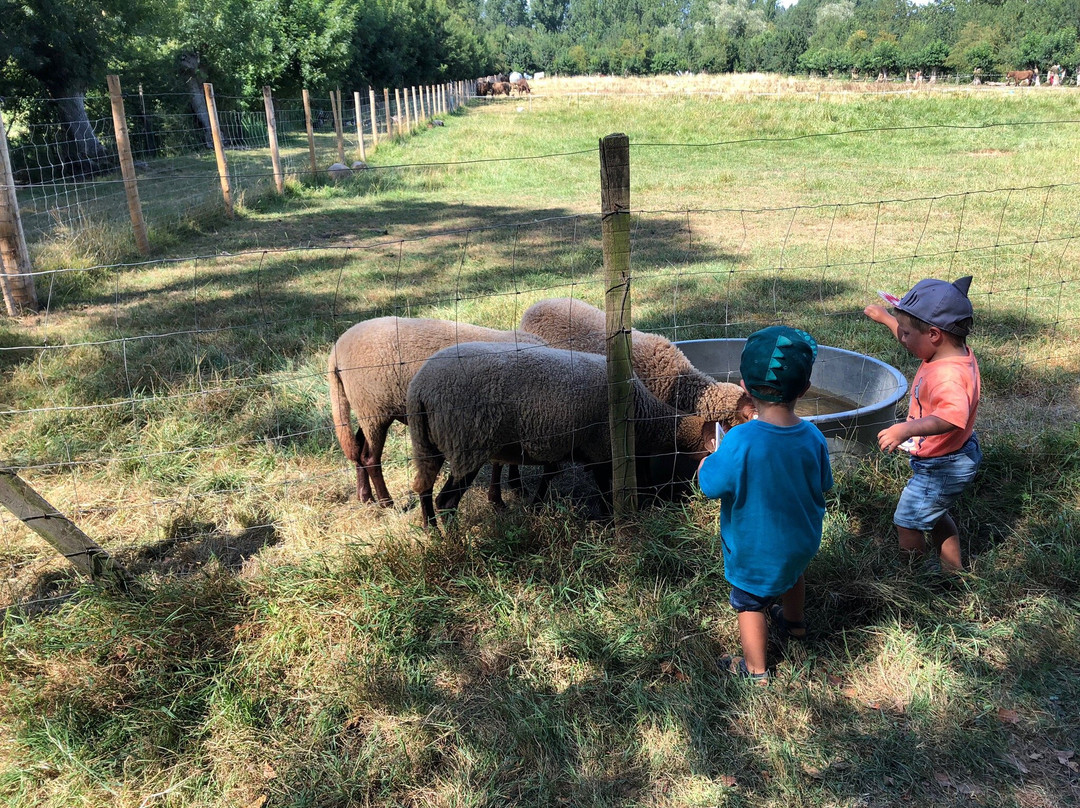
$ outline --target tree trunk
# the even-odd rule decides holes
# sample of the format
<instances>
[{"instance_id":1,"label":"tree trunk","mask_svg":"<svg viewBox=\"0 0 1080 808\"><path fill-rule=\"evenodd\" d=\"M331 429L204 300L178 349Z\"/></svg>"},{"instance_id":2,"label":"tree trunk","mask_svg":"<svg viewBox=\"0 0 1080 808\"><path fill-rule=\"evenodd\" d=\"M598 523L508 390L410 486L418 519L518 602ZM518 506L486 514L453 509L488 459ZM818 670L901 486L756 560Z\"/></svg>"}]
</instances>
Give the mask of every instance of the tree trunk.
<instances>
[{"instance_id":1,"label":"tree trunk","mask_svg":"<svg viewBox=\"0 0 1080 808\"><path fill-rule=\"evenodd\" d=\"M214 148L209 112L207 107L203 85L203 79L199 71L201 59L198 53L187 53L181 59L181 66L185 76L185 82L188 88L192 108L201 126L202 136L205 147L210 149Z\"/></svg>"},{"instance_id":2,"label":"tree trunk","mask_svg":"<svg viewBox=\"0 0 1080 808\"><path fill-rule=\"evenodd\" d=\"M85 91L71 92L64 97L56 99L58 114L67 132L68 138L62 147L61 157L64 161L63 173L76 176L93 173L113 167L112 157L98 139L88 118L85 106Z\"/></svg>"}]
</instances>

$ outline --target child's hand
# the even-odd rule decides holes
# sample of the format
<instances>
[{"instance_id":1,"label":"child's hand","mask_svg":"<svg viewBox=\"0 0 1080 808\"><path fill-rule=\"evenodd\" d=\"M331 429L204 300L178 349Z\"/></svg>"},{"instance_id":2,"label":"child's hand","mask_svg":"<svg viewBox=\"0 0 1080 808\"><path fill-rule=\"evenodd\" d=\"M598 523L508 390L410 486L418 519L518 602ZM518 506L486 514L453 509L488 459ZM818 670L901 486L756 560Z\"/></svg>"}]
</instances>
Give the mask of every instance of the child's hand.
<instances>
[{"instance_id":1,"label":"child's hand","mask_svg":"<svg viewBox=\"0 0 1080 808\"><path fill-rule=\"evenodd\" d=\"M897 448L908 439L906 423L898 423L885 429L878 433L879 448L886 452L890 452Z\"/></svg>"},{"instance_id":2,"label":"child's hand","mask_svg":"<svg viewBox=\"0 0 1080 808\"><path fill-rule=\"evenodd\" d=\"M873 304L865 307L864 314L872 320L878 323L887 325L889 320L893 318L885 308L879 305Z\"/></svg>"}]
</instances>

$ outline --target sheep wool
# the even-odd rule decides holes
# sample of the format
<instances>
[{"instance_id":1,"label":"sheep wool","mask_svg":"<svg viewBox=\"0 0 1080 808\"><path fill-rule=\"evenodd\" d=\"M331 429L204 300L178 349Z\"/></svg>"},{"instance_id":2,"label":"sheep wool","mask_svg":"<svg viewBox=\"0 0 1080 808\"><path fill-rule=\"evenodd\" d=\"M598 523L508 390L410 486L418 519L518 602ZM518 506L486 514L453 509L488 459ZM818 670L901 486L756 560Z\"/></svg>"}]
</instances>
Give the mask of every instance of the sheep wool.
<instances>
[{"instance_id":1,"label":"sheep wool","mask_svg":"<svg viewBox=\"0 0 1080 808\"><path fill-rule=\"evenodd\" d=\"M564 460L579 461L592 469L602 490L610 475L611 456L606 358L596 354L542 347L512 352L495 343L464 343L435 352L413 377L407 394L409 431L415 475L412 488L420 497L425 526L435 521L435 510L454 510L462 494L485 463L540 464L551 465ZM635 442L639 458L676 453L686 457L693 467L706 454L715 424L695 415L681 414L649 392L639 379L634 379ZM437 474L446 462L451 474L435 504L431 498Z\"/></svg>"},{"instance_id":2,"label":"sheep wool","mask_svg":"<svg viewBox=\"0 0 1080 808\"><path fill-rule=\"evenodd\" d=\"M662 336L633 329L631 333L633 370L652 393L666 403L683 412L693 412L709 420L719 421L728 427L748 420L754 411L752 400L738 385L717 381L696 369L682 352L669 340ZM606 351L606 314L599 309L575 298L553 298L537 302L524 311L519 329L541 336L552 347L602 354Z\"/></svg>"},{"instance_id":3,"label":"sheep wool","mask_svg":"<svg viewBox=\"0 0 1080 808\"><path fill-rule=\"evenodd\" d=\"M332 415L337 439L346 457L356 464L358 500L367 502L377 498L378 503L389 508L393 503L382 474L381 458L388 430L393 422L406 420L406 399L409 382L427 358L439 350L463 341L483 341L500 344L502 350L522 350L544 344L539 336L516 331L504 331L453 321L388 316L356 323L341 335L329 354L328 375ZM350 409L355 412L358 426L354 435L352 431Z\"/></svg>"}]
</instances>

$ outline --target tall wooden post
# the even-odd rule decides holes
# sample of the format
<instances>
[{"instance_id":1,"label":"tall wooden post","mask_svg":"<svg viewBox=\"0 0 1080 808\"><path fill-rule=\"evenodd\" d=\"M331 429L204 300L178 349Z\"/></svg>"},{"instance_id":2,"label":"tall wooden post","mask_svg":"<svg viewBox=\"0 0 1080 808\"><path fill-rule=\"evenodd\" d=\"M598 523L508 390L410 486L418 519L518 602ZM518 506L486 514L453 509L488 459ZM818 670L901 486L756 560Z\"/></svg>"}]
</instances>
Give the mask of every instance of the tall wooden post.
<instances>
[{"instance_id":1,"label":"tall wooden post","mask_svg":"<svg viewBox=\"0 0 1080 808\"><path fill-rule=\"evenodd\" d=\"M345 155L343 129L343 115L340 88L330 93L337 146L339 163L345 164Z\"/></svg>"},{"instance_id":2,"label":"tall wooden post","mask_svg":"<svg viewBox=\"0 0 1080 808\"><path fill-rule=\"evenodd\" d=\"M412 128L412 118L410 114L409 103L408 87L402 87L404 117L404 131L407 133L411 132Z\"/></svg>"},{"instance_id":3,"label":"tall wooden post","mask_svg":"<svg viewBox=\"0 0 1080 808\"><path fill-rule=\"evenodd\" d=\"M384 88L384 105L386 124L385 134L388 139L392 136L391 125L392 127L392 116L391 112L388 88Z\"/></svg>"},{"instance_id":4,"label":"tall wooden post","mask_svg":"<svg viewBox=\"0 0 1080 808\"><path fill-rule=\"evenodd\" d=\"M3 271L0 275L0 281L7 313L12 316L39 309L32 269L18 205L13 172L4 122L0 113L0 263Z\"/></svg>"},{"instance_id":5,"label":"tall wooden post","mask_svg":"<svg viewBox=\"0 0 1080 808\"><path fill-rule=\"evenodd\" d=\"M609 401L609 422L612 446L613 478L613 505L617 527L636 510L637 491L635 462L634 403L632 366L630 272L630 185L629 140L625 134L612 134L600 140L601 193L602 201L602 242L606 295L606 337Z\"/></svg>"},{"instance_id":6,"label":"tall wooden post","mask_svg":"<svg viewBox=\"0 0 1080 808\"><path fill-rule=\"evenodd\" d=\"M369 95L371 126L371 131L373 139L373 148L378 146L378 135L377 116L375 94L373 88L369 87Z\"/></svg>"},{"instance_id":7,"label":"tall wooden post","mask_svg":"<svg viewBox=\"0 0 1080 808\"><path fill-rule=\"evenodd\" d=\"M126 195L137 247L142 255L148 255L150 251L145 222L143 217L132 155L123 99L119 79L117 75L108 75L107 80L109 89L117 148Z\"/></svg>"},{"instance_id":8,"label":"tall wooden post","mask_svg":"<svg viewBox=\"0 0 1080 808\"><path fill-rule=\"evenodd\" d=\"M95 579L99 579L134 593L139 591L139 587L122 566L42 497L12 470L0 468L0 503L14 514L17 518L47 541L71 562Z\"/></svg>"},{"instance_id":9,"label":"tall wooden post","mask_svg":"<svg viewBox=\"0 0 1080 808\"><path fill-rule=\"evenodd\" d=\"M313 178L317 171L313 124L311 111L310 96L307 89L303 89L302 94L306 123L306 128L309 152L309 159L310 173Z\"/></svg>"},{"instance_id":10,"label":"tall wooden post","mask_svg":"<svg viewBox=\"0 0 1080 808\"><path fill-rule=\"evenodd\" d=\"M419 121L424 123L427 119L426 111L424 110L423 99L423 87L422 85L418 88L414 87L413 91L414 93L414 102L417 106Z\"/></svg>"},{"instance_id":11,"label":"tall wooden post","mask_svg":"<svg viewBox=\"0 0 1080 808\"><path fill-rule=\"evenodd\" d=\"M276 118L270 86L264 86L262 90L268 131L268 138L274 178L276 189L279 194L284 194L284 178L280 156L279 145L277 134Z\"/></svg>"},{"instance_id":12,"label":"tall wooden post","mask_svg":"<svg viewBox=\"0 0 1080 808\"><path fill-rule=\"evenodd\" d=\"M402 115L400 92L399 88L395 88L395 107L397 123L395 129L398 136L402 133L404 126L404 119Z\"/></svg>"},{"instance_id":13,"label":"tall wooden post","mask_svg":"<svg viewBox=\"0 0 1080 808\"><path fill-rule=\"evenodd\" d=\"M219 176L227 217L233 218L233 201L226 157L221 132L217 107L212 84L204 83L204 91L210 120Z\"/></svg>"},{"instance_id":14,"label":"tall wooden post","mask_svg":"<svg viewBox=\"0 0 1080 808\"><path fill-rule=\"evenodd\" d=\"M360 95L359 91L354 91L354 110L359 151L361 161L367 162L362 118L362 108Z\"/></svg>"}]
</instances>

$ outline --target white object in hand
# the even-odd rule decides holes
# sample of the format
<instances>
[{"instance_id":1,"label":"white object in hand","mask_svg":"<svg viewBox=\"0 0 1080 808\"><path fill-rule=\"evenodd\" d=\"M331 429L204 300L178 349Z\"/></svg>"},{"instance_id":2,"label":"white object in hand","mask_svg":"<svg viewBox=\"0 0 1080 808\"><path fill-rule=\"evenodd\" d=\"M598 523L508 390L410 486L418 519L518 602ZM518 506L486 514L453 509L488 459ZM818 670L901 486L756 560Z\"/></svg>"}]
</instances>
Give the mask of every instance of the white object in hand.
<instances>
[{"instance_id":1,"label":"white object in hand","mask_svg":"<svg viewBox=\"0 0 1080 808\"><path fill-rule=\"evenodd\" d=\"M715 425L715 440L714 451L719 448L720 443L724 434L726 434L727 429L718 421Z\"/></svg>"}]
</instances>

